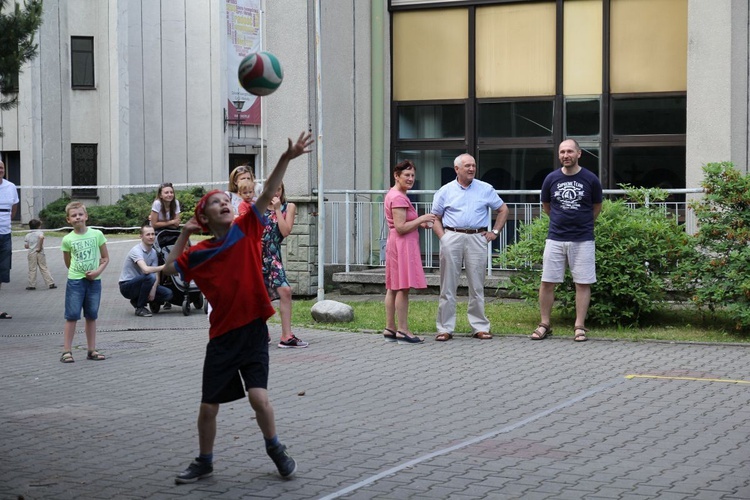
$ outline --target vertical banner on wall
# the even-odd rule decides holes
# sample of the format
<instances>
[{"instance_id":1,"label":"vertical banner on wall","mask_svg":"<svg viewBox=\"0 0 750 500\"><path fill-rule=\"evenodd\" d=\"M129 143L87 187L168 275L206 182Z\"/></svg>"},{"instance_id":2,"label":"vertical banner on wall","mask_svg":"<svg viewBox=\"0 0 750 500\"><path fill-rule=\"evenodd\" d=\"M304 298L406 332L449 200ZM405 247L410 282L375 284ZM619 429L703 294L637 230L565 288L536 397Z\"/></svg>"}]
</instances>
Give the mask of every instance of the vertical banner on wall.
<instances>
[{"instance_id":1,"label":"vertical banner on wall","mask_svg":"<svg viewBox=\"0 0 750 500\"><path fill-rule=\"evenodd\" d=\"M260 49L261 35L260 31L261 23L260 0L226 0L227 30L227 63L228 101L227 105L229 119L236 123L237 115L239 111L243 124L259 125L261 121L261 107L260 98L249 93L243 89L239 83L237 72L240 63L245 56ZM237 110L233 100L243 99L244 103L241 110Z\"/></svg>"}]
</instances>

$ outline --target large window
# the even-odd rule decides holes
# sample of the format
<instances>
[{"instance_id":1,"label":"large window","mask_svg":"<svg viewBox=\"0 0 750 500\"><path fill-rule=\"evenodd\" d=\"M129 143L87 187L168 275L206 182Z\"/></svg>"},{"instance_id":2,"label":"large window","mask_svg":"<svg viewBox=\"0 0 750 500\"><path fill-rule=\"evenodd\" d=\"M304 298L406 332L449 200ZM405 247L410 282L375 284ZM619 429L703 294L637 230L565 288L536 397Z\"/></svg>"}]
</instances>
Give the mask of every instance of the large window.
<instances>
[{"instance_id":1,"label":"large window","mask_svg":"<svg viewBox=\"0 0 750 500\"><path fill-rule=\"evenodd\" d=\"M612 132L614 136L653 135L684 135L686 131L686 96L653 97L645 96L643 97L614 97L612 103Z\"/></svg>"},{"instance_id":2,"label":"large window","mask_svg":"<svg viewBox=\"0 0 750 500\"><path fill-rule=\"evenodd\" d=\"M71 39L71 79L72 88L94 88L95 84L94 71L94 41L93 37L81 37L73 36Z\"/></svg>"},{"instance_id":3,"label":"large window","mask_svg":"<svg viewBox=\"0 0 750 500\"><path fill-rule=\"evenodd\" d=\"M404 139L460 139L464 137L465 131L465 106L461 104L445 105L421 105L403 106L398 108L398 139Z\"/></svg>"},{"instance_id":4,"label":"large window","mask_svg":"<svg viewBox=\"0 0 750 500\"><path fill-rule=\"evenodd\" d=\"M72 164L72 186L93 186L97 185L97 144L71 144ZM97 189L93 188L74 188L72 191L72 196L82 198L93 198L97 197Z\"/></svg>"},{"instance_id":5,"label":"large window","mask_svg":"<svg viewBox=\"0 0 750 500\"><path fill-rule=\"evenodd\" d=\"M491 139L514 138L529 138L534 137L551 139L553 130L553 114L554 106L551 100L543 101L515 101L494 103L490 102L486 103L482 102L477 103L478 113L478 129L479 143L490 142Z\"/></svg>"},{"instance_id":6,"label":"large window","mask_svg":"<svg viewBox=\"0 0 750 500\"><path fill-rule=\"evenodd\" d=\"M448 150L444 165L429 165L437 171L423 176L430 181L429 190L453 168L447 157L462 149L476 157L479 177L499 189L538 189L545 174L558 166L557 145L566 138L575 138L584 149L580 164L598 174L605 188L617 188L622 182L640 186L685 187L687 0L466 0L451 8L429 8L423 4L391 2L393 33L393 91L391 161L407 150Z\"/></svg>"},{"instance_id":7,"label":"large window","mask_svg":"<svg viewBox=\"0 0 750 500\"><path fill-rule=\"evenodd\" d=\"M13 72L12 74L8 75L8 77L2 81L2 88L0 88L0 92L4 94L13 94L19 92L19 76L18 72Z\"/></svg>"}]
</instances>

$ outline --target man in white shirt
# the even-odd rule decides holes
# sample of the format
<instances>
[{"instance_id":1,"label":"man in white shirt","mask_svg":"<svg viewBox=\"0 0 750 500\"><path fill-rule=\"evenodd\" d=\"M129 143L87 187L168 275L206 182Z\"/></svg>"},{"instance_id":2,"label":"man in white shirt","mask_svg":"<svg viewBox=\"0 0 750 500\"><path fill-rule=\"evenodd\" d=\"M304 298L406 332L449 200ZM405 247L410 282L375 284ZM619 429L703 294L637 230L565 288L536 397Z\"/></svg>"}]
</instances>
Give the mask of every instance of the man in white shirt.
<instances>
[{"instance_id":1,"label":"man in white shirt","mask_svg":"<svg viewBox=\"0 0 750 500\"><path fill-rule=\"evenodd\" d=\"M19 201L16 185L5 178L5 165L0 159L0 285L10 282L10 273L12 257L11 220L15 217ZM0 319L11 319L12 317L6 312L0 312Z\"/></svg>"}]
</instances>

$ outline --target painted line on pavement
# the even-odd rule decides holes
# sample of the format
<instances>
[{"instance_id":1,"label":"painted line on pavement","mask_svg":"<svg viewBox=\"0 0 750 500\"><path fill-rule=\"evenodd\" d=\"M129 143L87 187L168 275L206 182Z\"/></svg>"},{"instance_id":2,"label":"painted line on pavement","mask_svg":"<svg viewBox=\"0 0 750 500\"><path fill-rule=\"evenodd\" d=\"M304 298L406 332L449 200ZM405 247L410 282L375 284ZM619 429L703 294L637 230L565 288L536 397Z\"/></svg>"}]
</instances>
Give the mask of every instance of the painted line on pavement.
<instances>
[{"instance_id":1,"label":"painted line on pavement","mask_svg":"<svg viewBox=\"0 0 750 500\"><path fill-rule=\"evenodd\" d=\"M694 377L672 376L645 375L635 374L630 374L625 377L626 379L641 378L651 379L674 380L696 381L713 382L731 383L740 384L750 384L750 381L743 380L727 379L720 379L708 378Z\"/></svg>"},{"instance_id":2,"label":"painted line on pavement","mask_svg":"<svg viewBox=\"0 0 750 500\"><path fill-rule=\"evenodd\" d=\"M586 391L575 397L560 404L507 426L487 433L457 444L444 449L435 451L379 473L350 486L320 498L319 500L331 500L350 493L386 477L418 464L492 438L498 435L510 432L547 416L553 413L571 406L589 397L623 382L623 378L618 378Z\"/></svg>"}]
</instances>

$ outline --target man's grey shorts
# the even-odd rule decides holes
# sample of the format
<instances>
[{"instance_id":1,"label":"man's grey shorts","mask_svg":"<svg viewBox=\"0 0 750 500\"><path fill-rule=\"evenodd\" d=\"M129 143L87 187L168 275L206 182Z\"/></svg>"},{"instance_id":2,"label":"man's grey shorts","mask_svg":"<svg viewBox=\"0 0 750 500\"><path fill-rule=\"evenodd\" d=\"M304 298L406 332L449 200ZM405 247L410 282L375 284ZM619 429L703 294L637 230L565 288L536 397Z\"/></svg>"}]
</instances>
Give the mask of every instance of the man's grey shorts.
<instances>
[{"instance_id":1,"label":"man's grey shorts","mask_svg":"<svg viewBox=\"0 0 750 500\"><path fill-rule=\"evenodd\" d=\"M595 251L595 241L571 242L564 242L547 239L545 245L543 260L543 269L541 281L552 283L563 283L566 265L569 266L574 283L581 284L591 284L596 282Z\"/></svg>"}]
</instances>

